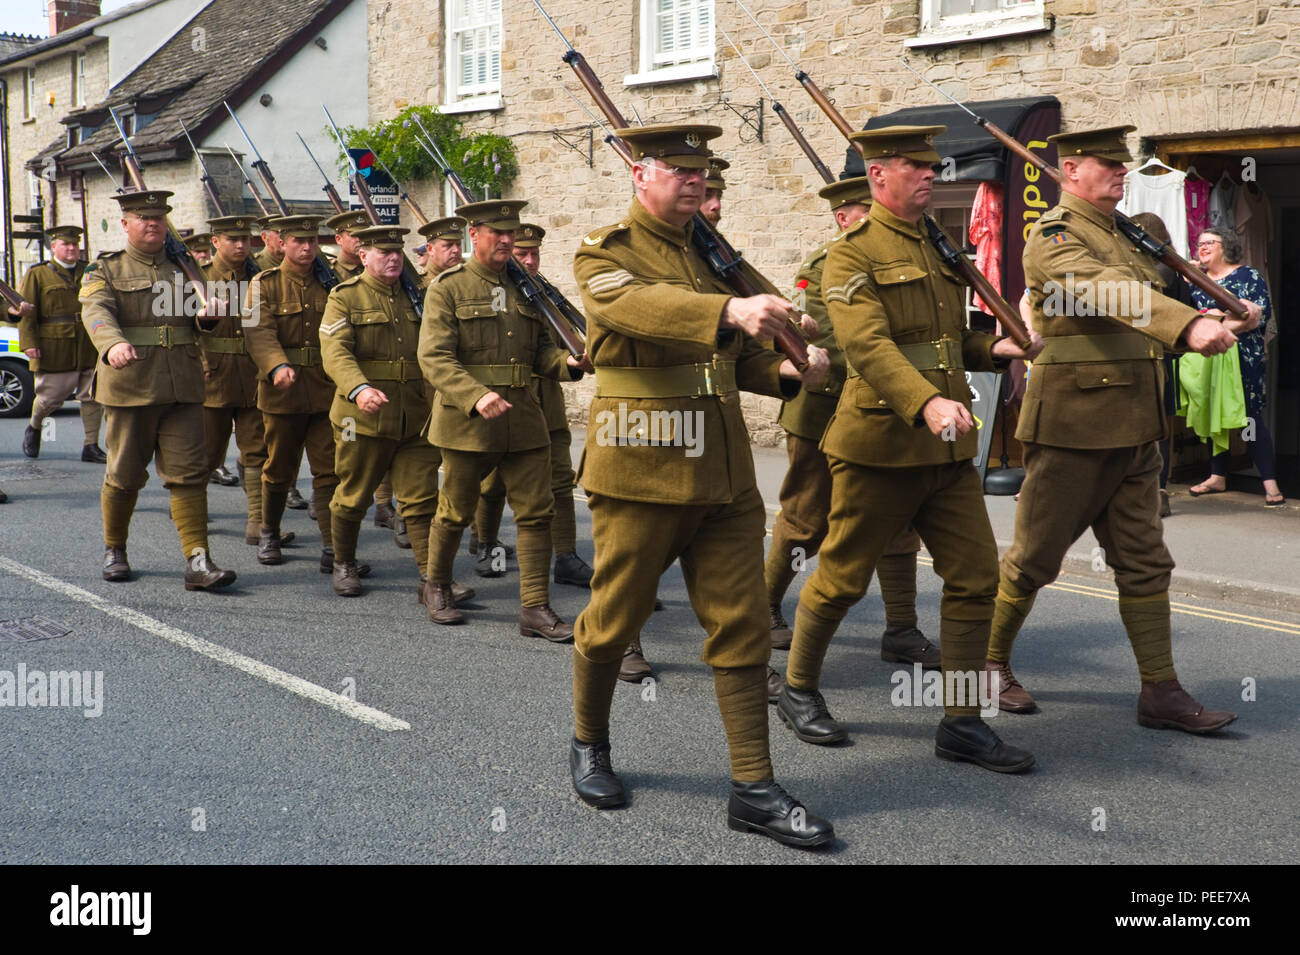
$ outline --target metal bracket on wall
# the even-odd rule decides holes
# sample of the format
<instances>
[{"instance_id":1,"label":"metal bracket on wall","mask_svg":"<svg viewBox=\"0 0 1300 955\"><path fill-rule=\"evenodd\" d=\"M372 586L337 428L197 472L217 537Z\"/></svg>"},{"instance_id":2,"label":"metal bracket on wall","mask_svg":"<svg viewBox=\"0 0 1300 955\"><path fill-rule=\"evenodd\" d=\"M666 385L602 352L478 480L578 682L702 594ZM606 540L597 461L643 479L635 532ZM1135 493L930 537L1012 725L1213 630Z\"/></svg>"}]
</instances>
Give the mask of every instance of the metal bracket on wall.
<instances>
[{"instance_id":1,"label":"metal bracket on wall","mask_svg":"<svg viewBox=\"0 0 1300 955\"><path fill-rule=\"evenodd\" d=\"M555 139L565 146L581 155L585 152L587 165L594 168L594 125L587 125L577 140L572 141L553 129L552 134ZM582 143L582 136L585 132L586 145L584 150Z\"/></svg>"},{"instance_id":2,"label":"metal bracket on wall","mask_svg":"<svg viewBox=\"0 0 1300 955\"><path fill-rule=\"evenodd\" d=\"M742 143L763 142L764 120L764 101L761 97L756 105L750 106L736 107L724 96L719 103L734 113L742 120L739 132L739 137ZM748 138L746 133L749 129Z\"/></svg>"}]
</instances>

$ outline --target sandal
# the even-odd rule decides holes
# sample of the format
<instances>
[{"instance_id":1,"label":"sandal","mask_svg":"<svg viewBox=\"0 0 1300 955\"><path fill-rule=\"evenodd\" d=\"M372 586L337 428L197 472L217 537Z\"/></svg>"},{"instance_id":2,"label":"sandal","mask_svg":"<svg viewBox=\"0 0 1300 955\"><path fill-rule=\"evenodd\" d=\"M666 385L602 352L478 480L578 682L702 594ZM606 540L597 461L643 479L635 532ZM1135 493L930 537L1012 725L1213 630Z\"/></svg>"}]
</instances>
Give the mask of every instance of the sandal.
<instances>
[{"instance_id":1,"label":"sandal","mask_svg":"<svg viewBox=\"0 0 1300 955\"><path fill-rule=\"evenodd\" d=\"M1287 503L1285 497L1280 495L1277 499L1271 499L1266 495L1265 505L1269 507L1277 507L1285 505Z\"/></svg>"},{"instance_id":2,"label":"sandal","mask_svg":"<svg viewBox=\"0 0 1300 955\"><path fill-rule=\"evenodd\" d=\"M1188 489L1190 496L1195 497L1223 493L1228 489L1208 486L1206 482L1202 482L1196 486Z\"/></svg>"}]
</instances>

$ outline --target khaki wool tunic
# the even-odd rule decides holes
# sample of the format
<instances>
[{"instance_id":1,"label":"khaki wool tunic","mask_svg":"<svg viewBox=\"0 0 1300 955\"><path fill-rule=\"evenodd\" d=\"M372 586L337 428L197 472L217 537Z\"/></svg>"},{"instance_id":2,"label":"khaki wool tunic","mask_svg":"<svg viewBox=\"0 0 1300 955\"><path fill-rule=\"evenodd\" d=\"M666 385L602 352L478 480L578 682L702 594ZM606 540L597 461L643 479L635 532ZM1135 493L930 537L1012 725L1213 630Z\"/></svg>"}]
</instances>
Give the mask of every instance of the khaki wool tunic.
<instances>
[{"instance_id":1,"label":"khaki wool tunic","mask_svg":"<svg viewBox=\"0 0 1300 955\"><path fill-rule=\"evenodd\" d=\"M95 349L81 320L81 306L78 295L86 266L78 263L70 271L55 261L32 267L25 276L20 295L35 306L34 314L18 319L19 346L22 351L39 347L42 356L29 364L33 372L50 373L78 371L95 368L97 357Z\"/></svg>"}]
</instances>

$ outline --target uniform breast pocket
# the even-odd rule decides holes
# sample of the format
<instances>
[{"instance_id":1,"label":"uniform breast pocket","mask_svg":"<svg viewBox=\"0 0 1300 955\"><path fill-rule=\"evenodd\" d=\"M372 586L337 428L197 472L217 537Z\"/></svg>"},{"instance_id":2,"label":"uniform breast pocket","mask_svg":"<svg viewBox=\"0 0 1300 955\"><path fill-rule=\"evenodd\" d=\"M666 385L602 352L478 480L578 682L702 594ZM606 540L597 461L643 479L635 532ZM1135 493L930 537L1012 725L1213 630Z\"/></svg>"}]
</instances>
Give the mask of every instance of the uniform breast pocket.
<instances>
[{"instance_id":1,"label":"uniform breast pocket","mask_svg":"<svg viewBox=\"0 0 1300 955\"><path fill-rule=\"evenodd\" d=\"M124 315L157 317L153 313L152 291L156 282L148 278L138 278L136 279L121 279L113 281L113 287L127 308L123 313ZM166 304L171 304L171 295L165 297ZM171 292L170 285L166 291Z\"/></svg>"},{"instance_id":2,"label":"uniform breast pocket","mask_svg":"<svg viewBox=\"0 0 1300 955\"><path fill-rule=\"evenodd\" d=\"M351 324L359 326L371 326L389 323L389 318L387 314L381 310L354 310L349 313L349 320Z\"/></svg>"},{"instance_id":3,"label":"uniform breast pocket","mask_svg":"<svg viewBox=\"0 0 1300 955\"><path fill-rule=\"evenodd\" d=\"M489 301L478 303L465 303L457 306L456 311L462 345L473 350L489 350L498 348L500 337L500 320L499 313Z\"/></svg>"},{"instance_id":4,"label":"uniform breast pocket","mask_svg":"<svg viewBox=\"0 0 1300 955\"><path fill-rule=\"evenodd\" d=\"M1133 385L1133 369L1130 363L1119 363L1091 363L1076 365L1075 370L1076 383L1080 389L1086 390Z\"/></svg>"},{"instance_id":5,"label":"uniform breast pocket","mask_svg":"<svg viewBox=\"0 0 1300 955\"><path fill-rule=\"evenodd\" d=\"M888 313L892 334L897 335L927 330L933 325L934 317L931 313L931 300L925 281L929 272L909 262L896 262L873 267L873 279Z\"/></svg>"}]
</instances>

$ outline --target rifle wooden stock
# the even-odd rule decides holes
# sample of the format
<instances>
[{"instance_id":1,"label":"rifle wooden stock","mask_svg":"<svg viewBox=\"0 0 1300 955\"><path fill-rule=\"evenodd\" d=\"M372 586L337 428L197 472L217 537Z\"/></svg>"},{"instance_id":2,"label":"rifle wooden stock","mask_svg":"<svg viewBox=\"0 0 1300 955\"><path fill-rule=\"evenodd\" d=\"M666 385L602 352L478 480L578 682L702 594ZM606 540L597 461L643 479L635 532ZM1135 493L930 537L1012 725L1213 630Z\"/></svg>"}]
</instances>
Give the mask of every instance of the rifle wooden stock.
<instances>
[{"instance_id":1,"label":"rifle wooden stock","mask_svg":"<svg viewBox=\"0 0 1300 955\"><path fill-rule=\"evenodd\" d=\"M782 104L773 101L772 107L800 148L813 165L816 171L826 184L833 182L835 178L833 174L817 154L813 148Z\"/></svg>"},{"instance_id":2,"label":"rifle wooden stock","mask_svg":"<svg viewBox=\"0 0 1300 955\"><path fill-rule=\"evenodd\" d=\"M1175 251L1169 243L1164 243L1152 237L1129 217L1117 211L1113 214L1121 231L1141 249L1172 269L1230 313L1243 321L1248 317L1245 304L1212 280L1203 272ZM986 118L978 117L975 121L1006 148L1050 177L1059 185L1064 181L1060 170L1048 163Z\"/></svg>"},{"instance_id":3,"label":"rifle wooden stock","mask_svg":"<svg viewBox=\"0 0 1300 955\"><path fill-rule=\"evenodd\" d=\"M323 189L330 201L337 214L349 211L346 205L342 202L341 197L333 183L327 182Z\"/></svg>"},{"instance_id":4,"label":"rifle wooden stock","mask_svg":"<svg viewBox=\"0 0 1300 955\"><path fill-rule=\"evenodd\" d=\"M693 219L692 239L716 274L726 282L739 297L750 297L761 293L741 270L741 256L712 227L698 212ZM571 47L563 56L564 61L573 69L579 80L613 129L628 128L628 123L604 90L603 85L581 53ZM801 371L808 367L807 344L794 324L789 322L774 338L774 345ZM607 140L630 167L633 163L630 151L625 143L610 136Z\"/></svg>"},{"instance_id":5,"label":"rifle wooden stock","mask_svg":"<svg viewBox=\"0 0 1300 955\"><path fill-rule=\"evenodd\" d=\"M12 308L16 310L27 302L15 289L0 279L0 295L8 304Z\"/></svg>"}]
</instances>

